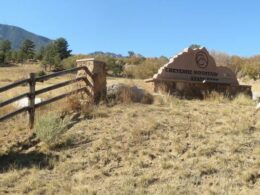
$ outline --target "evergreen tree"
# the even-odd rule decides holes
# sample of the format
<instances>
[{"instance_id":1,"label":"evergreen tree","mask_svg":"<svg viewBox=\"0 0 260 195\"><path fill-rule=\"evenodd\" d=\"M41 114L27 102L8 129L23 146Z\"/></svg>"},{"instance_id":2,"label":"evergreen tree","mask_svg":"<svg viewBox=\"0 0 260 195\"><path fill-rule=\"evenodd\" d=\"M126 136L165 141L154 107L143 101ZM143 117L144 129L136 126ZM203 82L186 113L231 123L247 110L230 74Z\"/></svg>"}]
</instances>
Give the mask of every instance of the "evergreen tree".
<instances>
[{"instance_id":1,"label":"evergreen tree","mask_svg":"<svg viewBox=\"0 0 260 195\"><path fill-rule=\"evenodd\" d=\"M9 63L11 58L11 42L8 40L3 40L5 41L1 41L0 46L0 63Z\"/></svg>"},{"instance_id":2,"label":"evergreen tree","mask_svg":"<svg viewBox=\"0 0 260 195\"><path fill-rule=\"evenodd\" d=\"M128 51L128 57L131 57L135 56L135 52L131 51Z\"/></svg>"},{"instance_id":3,"label":"evergreen tree","mask_svg":"<svg viewBox=\"0 0 260 195\"><path fill-rule=\"evenodd\" d=\"M36 54L35 58L38 60L42 61L44 56L45 49L46 48L42 47L40 49Z\"/></svg>"},{"instance_id":4,"label":"evergreen tree","mask_svg":"<svg viewBox=\"0 0 260 195\"><path fill-rule=\"evenodd\" d=\"M24 52L21 50L20 49L17 53L17 62L21 63L25 62L23 61L26 60L26 56Z\"/></svg>"},{"instance_id":5,"label":"evergreen tree","mask_svg":"<svg viewBox=\"0 0 260 195\"><path fill-rule=\"evenodd\" d=\"M59 54L61 60L62 60L70 56L71 54L71 50L68 50L68 46L69 47L67 40L66 42L66 39L62 38L60 38L54 41L54 45L58 54Z\"/></svg>"},{"instance_id":6,"label":"evergreen tree","mask_svg":"<svg viewBox=\"0 0 260 195\"><path fill-rule=\"evenodd\" d=\"M34 42L28 39L26 39L21 45L20 49L21 55L19 55L23 57L23 60L32 59L34 58L35 52L35 46Z\"/></svg>"},{"instance_id":7,"label":"evergreen tree","mask_svg":"<svg viewBox=\"0 0 260 195\"><path fill-rule=\"evenodd\" d=\"M1 42L0 46L0 50L5 53L8 52L10 52L11 48L11 42L9 40L5 40Z\"/></svg>"},{"instance_id":8,"label":"evergreen tree","mask_svg":"<svg viewBox=\"0 0 260 195\"><path fill-rule=\"evenodd\" d=\"M0 64L3 64L5 60L5 56L3 52L1 50L0 53Z\"/></svg>"},{"instance_id":9,"label":"evergreen tree","mask_svg":"<svg viewBox=\"0 0 260 195\"><path fill-rule=\"evenodd\" d=\"M197 44L191 44L189 48L193 49L197 49L201 48L201 45Z\"/></svg>"},{"instance_id":10,"label":"evergreen tree","mask_svg":"<svg viewBox=\"0 0 260 195\"><path fill-rule=\"evenodd\" d=\"M12 51L11 54L11 58L13 62L18 62L18 52L16 51Z\"/></svg>"},{"instance_id":11,"label":"evergreen tree","mask_svg":"<svg viewBox=\"0 0 260 195\"><path fill-rule=\"evenodd\" d=\"M46 71L49 66L49 69L53 69L52 68L54 64L54 58L56 54L55 48L53 43L49 43L51 44L47 45L44 51L44 53L42 61L42 65L45 71Z\"/></svg>"},{"instance_id":12,"label":"evergreen tree","mask_svg":"<svg viewBox=\"0 0 260 195\"><path fill-rule=\"evenodd\" d=\"M45 49L44 50L42 60L42 66L43 66L45 70L49 67L49 69L56 71L64 69L62 62L62 60L70 56L71 54L71 50L68 50L68 43L64 38L60 38L47 45Z\"/></svg>"}]
</instances>

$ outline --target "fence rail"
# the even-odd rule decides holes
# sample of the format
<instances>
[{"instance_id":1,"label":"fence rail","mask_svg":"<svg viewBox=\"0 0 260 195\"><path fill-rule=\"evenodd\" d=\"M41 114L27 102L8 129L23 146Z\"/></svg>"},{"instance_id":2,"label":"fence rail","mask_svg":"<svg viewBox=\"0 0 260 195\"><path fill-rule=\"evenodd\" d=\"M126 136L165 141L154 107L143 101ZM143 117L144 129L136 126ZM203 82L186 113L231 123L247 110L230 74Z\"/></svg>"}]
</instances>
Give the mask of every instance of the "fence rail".
<instances>
[{"instance_id":1,"label":"fence rail","mask_svg":"<svg viewBox=\"0 0 260 195\"><path fill-rule=\"evenodd\" d=\"M25 80L21 80L13 83L0 88L0 93L4 91L6 91L13 88L18 86L24 84L28 83L30 80L31 79L23 79Z\"/></svg>"},{"instance_id":2,"label":"fence rail","mask_svg":"<svg viewBox=\"0 0 260 195\"><path fill-rule=\"evenodd\" d=\"M74 73L82 70L93 80L93 74L89 71L87 67L83 66L82 67L78 67L54 73L47 75L36 77L34 73L31 73L28 79L21 80L5 86L0 87L0 93L7 91L21 85L28 84L29 86L29 92L22 94L4 101L0 103L0 108L6 106L19 100L23 98L28 98L28 106L24 107L0 117L0 122L1 122L17 115L24 112L29 112L29 128L33 128L34 125L35 109L45 105L61 99L76 93L83 92L90 96L93 95L88 88L93 89L93 84L87 79L89 78L85 76L62 82L39 90L35 90L37 82L41 82L60 76L67 74ZM86 86L57 96L41 102L35 105L35 98L36 96L56 89L72 84L76 83L81 81L85 82Z\"/></svg>"}]
</instances>

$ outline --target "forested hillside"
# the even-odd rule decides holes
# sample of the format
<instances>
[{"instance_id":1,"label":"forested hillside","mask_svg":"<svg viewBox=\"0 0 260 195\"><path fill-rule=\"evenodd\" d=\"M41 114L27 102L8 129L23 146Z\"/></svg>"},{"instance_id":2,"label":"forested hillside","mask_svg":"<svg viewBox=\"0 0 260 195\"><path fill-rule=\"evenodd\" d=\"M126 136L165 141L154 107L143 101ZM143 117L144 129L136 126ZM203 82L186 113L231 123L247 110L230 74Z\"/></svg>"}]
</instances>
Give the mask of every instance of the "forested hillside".
<instances>
[{"instance_id":1,"label":"forested hillside","mask_svg":"<svg viewBox=\"0 0 260 195\"><path fill-rule=\"evenodd\" d=\"M0 40L9 40L12 44L12 49L16 50L19 49L20 46L24 40L29 39L34 42L36 50L38 50L42 47L45 46L52 41L51 39L29 32L19 27L8 25L0 24Z\"/></svg>"}]
</instances>

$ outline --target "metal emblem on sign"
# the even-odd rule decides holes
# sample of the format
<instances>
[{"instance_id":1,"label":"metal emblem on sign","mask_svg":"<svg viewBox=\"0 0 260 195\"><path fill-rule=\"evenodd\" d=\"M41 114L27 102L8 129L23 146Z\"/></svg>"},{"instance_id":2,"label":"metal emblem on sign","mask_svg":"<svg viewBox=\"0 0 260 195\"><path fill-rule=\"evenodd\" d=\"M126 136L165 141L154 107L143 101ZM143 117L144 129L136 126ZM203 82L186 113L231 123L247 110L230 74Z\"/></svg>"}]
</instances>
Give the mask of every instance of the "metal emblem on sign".
<instances>
[{"instance_id":1,"label":"metal emblem on sign","mask_svg":"<svg viewBox=\"0 0 260 195\"><path fill-rule=\"evenodd\" d=\"M208 65L208 57L206 53L202 51L201 51L197 53L196 56L196 63L199 68L206 68Z\"/></svg>"}]
</instances>

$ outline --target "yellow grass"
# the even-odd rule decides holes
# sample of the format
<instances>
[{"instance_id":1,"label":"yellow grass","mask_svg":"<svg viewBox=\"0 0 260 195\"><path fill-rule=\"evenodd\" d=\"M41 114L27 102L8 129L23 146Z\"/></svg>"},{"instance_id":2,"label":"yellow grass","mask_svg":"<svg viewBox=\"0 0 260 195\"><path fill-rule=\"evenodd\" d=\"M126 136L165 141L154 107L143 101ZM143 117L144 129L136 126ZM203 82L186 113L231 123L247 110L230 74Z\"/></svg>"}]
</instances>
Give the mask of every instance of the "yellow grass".
<instances>
[{"instance_id":1,"label":"yellow grass","mask_svg":"<svg viewBox=\"0 0 260 195\"><path fill-rule=\"evenodd\" d=\"M82 120L61 136L61 145L49 151L42 145L29 152L23 151L25 163L20 162L15 158L6 165L9 170L3 171L0 181L0 192L18 193L77 194L90 192L118 194L146 193L155 194L211 193L222 194L236 194L242 191L245 195L259 192L259 175L260 163L259 142L260 130L259 113L255 113L254 107L249 105L243 106L232 102L224 103L213 101L202 101L194 100L190 101L173 99L161 100L162 96L152 105L131 104L127 105L119 105L112 107L100 106L96 108L89 118ZM45 161L44 167L39 165ZM32 160L37 157L36 163ZM16 158L22 158L18 154Z\"/></svg>"},{"instance_id":2,"label":"yellow grass","mask_svg":"<svg viewBox=\"0 0 260 195\"><path fill-rule=\"evenodd\" d=\"M241 84L251 85L252 86L252 90L253 92L257 92L260 93L260 80L254 80L250 79L252 80L242 79L240 81Z\"/></svg>"},{"instance_id":3,"label":"yellow grass","mask_svg":"<svg viewBox=\"0 0 260 195\"><path fill-rule=\"evenodd\" d=\"M39 67L39 63L34 65L26 65L15 67L4 68L0 68L0 86L8 85L9 84L18 80L24 79L28 78L28 75L32 72L36 73L40 71L42 69ZM57 77L49 80L47 81L37 83L36 88L37 89L41 89L60 82L67 80L71 78L74 78L73 75L67 75L65 76ZM9 90L3 94L0 94L0 99L4 99L12 97L28 91L28 86L20 86L13 89ZM57 91L53 92L58 94L59 90L55 90ZM64 89L62 89L59 91L64 91ZM48 96L52 96L51 94ZM44 94L43 97L44 99Z\"/></svg>"},{"instance_id":4,"label":"yellow grass","mask_svg":"<svg viewBox=\"0 0 260 195\"><path fill-rule=\"evenodd\" d=\"M18 80L28 78L28 75L32 72L36 73L42 70L41 69L39 65L39 64L28 65L23 65L11 67L1 67L0 70L0 86L4 86L12 83ZM19 86L2 93L0 93L0 101L3 101L22 94L27 92L29 91L29 87L30 86L27 85L23 86ZM63 76L58 77L42 82L38 82L36 85L36 90L38 90L61 82L67 80L73 79L75 78L75 74L71 74ZM41 96L36 96L44 100L48 99L55 96L68 92L74 89L76 89L78 84L72 84L72 85L64 87L39 95ZM12 104L12 105L4 107L5 108L0 108L0 114L6 113L6 112L15 110L15 104Z\"/></svg>"},{"instance_id":5,"label":"yellow grass","mask_svg":"<svg viewBox=\"0 0 260 195\"><path fill-rule=\"evenodd\" d=\"M109 85L111 85L117 83L123 83L131 86L135 85L144 89L151 93L153 92L153 88L151 84L152 83L147 83L143 81L145 80L139 79L130 79L122 78L118 78L110 77L112 78L108 78L107 83Z\"/></svg>"},{"instance_id":6,"label":"yellow grass","mask_svg":"<svg viewBox=\"0 0 260 195\"><path fill-rule=\"evenodd\" d=\"M65 134L61 135L59 145L51 149L42 143L23 149L24 141L30 135L25 125L26 120L21 117L6 123L1 124L0 139L1 143L0 162L0 194L8 193L13 194L151 194L258 194L260 190L260 144L259 140L260 134L260 112L256 112L254 102L241 95L232 101L216 96L210 98L205 101L197 100L182 100L166 95L156 95L154 103L150 105L138 104L118 104L112 107L104 105L99 105L90 113L82 113L80 121L70 128ZM69 103L65 100L49 106L37 113L37 118L45 117L47 113L59 112ZM149 86L140 80L109 79L107 83L115 83L119 82L135 84L149 90ZM12 147L19 142L18 146Z\"/></svg>"}]
</instances>

